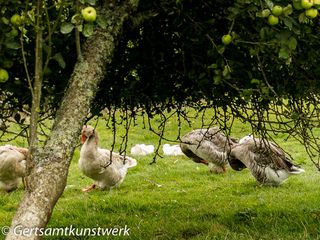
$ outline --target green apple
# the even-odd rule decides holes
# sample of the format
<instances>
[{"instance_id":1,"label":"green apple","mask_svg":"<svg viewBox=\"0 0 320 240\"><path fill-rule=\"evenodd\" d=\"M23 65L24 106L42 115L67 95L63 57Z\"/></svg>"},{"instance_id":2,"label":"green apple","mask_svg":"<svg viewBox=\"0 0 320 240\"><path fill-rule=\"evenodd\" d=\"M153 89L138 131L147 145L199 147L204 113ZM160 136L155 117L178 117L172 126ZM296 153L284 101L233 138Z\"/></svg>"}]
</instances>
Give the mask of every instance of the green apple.
<instances>
[{"instance_id":1,"label":"green apple","mask_svg":"<svg viewBox=\"0 0 320 240\"><path fill-rule=\"evenodd\" d=\"M279 18L277 16L271 15L268 17L268 21L269 25L273 26L278 24L279 22Z\"/></svg>"},{"instance_id":2,"label":"green apple","mask_svg":"<svg viewBox=\"0 0 320 240\"><path fill-rule=\"evenodd\" d=\"M300 10L303 9L301 5L301 0L293 0L292 4L293 2L293 6L296 10Z\"/></svg>"},{"instance_id":3,"label":"green apple","mask_svg":"<svg viewBox=\"0 0 320 240\"><path fill-rule=\"evenodd\" d=\"M313 0L301 0L301 4L302 8L307 9L311 8L313 5Z\"/></svg>"},{"instance_id":4,"label":"green apple","mask_svg":"<svg viewBox=\"0 0 320 240\"><path fill-rule=\"evenodd\" d=\"M0 82L5 82L9 79L9 75L7 71L4 69L0 68Z\"/></svg>"},{"instance_id":5,"label":"green apple","mask_svg":"<svg viewBox=\"0 0 320 240\"><path fill-rule=\"evenodd\" d=\"M225 45L227 45L231 43L232 41L232 36L229 34L225 34L227 35L223 35L221 41L222 39L222 43Z\"/></svg>"},{"instance_id":6,"label":"green apple","mask_svg":"<svg viewBox=\"0 0 320 240\"><path fill-rule=\"evenodd\" d=\"M277 5L275 5L272 9L272 14L275 16L280 16L282 14L283 10L281 6Z\"/></svg>"},{"instance_id":7,"label":"green apple","mask_svg":"<svg viewBox=\"0 0 320 240\"><path fill-rule=\"evenodd\" d=\"M313 4L316 5L320 5L320 0L313 0Z\"/></svg>"},{"instance_id":8,"label":"green apple","mask_svg":"<svg viewBox=\"0 0 320 240\"><path fill-rule=\"evenodd\" d=\"M314 8L310 8L310 9L305 10L305 15L309 18L313 19L314 18L318 15L318 10Z\"/></svg>"},{"instance_id":9,"label":"green apple","mask_svg":"<svg viewBox=\"0 0 320 240\"><path fill-rule=\"evenodd\" d=\"M261 14L263 18L264 18L268 17L271 13L272 12L268 9L263 9L265 10L262 10Z\"/></svg>"},{"instance_id":10,"label":"green apple","mask_svg":"<svg viewBox=\"0 0 320 240\"><path fill-rule=\"evenodd\" d=\"M97 16L95 8L91 7L87 7L83 9L82 9L81 13L85 21L89 22L93 22L95 21Z\"/></svg>"},{"instance_id":11,"label":"green apple","mask_svg":"<svg viewBox=\"0 0 320 240\"><path fill-rule=\"evenodd\" d=\"M22 23L22 19L20 15L19 14L15 14L11 17L10 22L15 26L20 26Z\"/></svg>"}]
</instances>

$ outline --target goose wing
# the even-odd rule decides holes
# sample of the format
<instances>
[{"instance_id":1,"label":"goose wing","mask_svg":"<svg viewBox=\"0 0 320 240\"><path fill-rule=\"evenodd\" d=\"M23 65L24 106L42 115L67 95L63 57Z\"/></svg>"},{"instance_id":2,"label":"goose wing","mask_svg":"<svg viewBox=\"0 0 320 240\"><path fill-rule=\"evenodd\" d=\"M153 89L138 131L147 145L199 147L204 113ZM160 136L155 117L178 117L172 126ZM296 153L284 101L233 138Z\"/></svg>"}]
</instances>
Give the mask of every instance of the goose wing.
<instances>
[{"instance_id":1,"label":"goose wing","mask_svg":"<svg viewBox=\"0 0 320 240\"><path fill-rule=\"evenodd\" d=\"M262 167L269 167L276 170L283 169L287 169L288 171L293 164L291 163L282 149L274 143L266 140L258 139L253 139L251 140L246 143L249 151L251 152L251 157L253 161L257 164Z\"/></svg>"},{"instance_id":2,"label":"goose wing","mask_svg":"<svg viewBox=\"0 0 320 240\"><path fill-rule=\"evenodd\" d=\"M225 136L223 132L217 127L211 127L213 128L205 129L197 129L192 131L188 133L182 137L181 142L182 148L188 148L187 145L198 145L198 146L202 144L202 142L211 142L215 147L217 149L222 152L226 151L230 151L230 145L236 142L232 139Z\"/></svg>"},{"instance_id":3,"label":"goose wing","mask_svg":"<svg viewBox=\"0 0 320 240\"><path fill-rule=\"evenodd\" d=\"M119 169L125 166L129 168L129 167L133 167L137 165L137 161L134 159L130 157L121 155L119 153L108 151L110 150L98 148L98 154L99 152L98 160L102 169L107 169L105 168L111 165L112 165L114 168Z\"/></svg>"},{"instance_id":4,"label":"goose wing","mask_svg":"<svg viewBox=\"0 0 320 240\"><path fill-rule=\"evenodd\" d=\"M10 145L6 145L4 146L0 146L0 175L3 177L7 176L8 177L14 177L12 176L20 177L25 175L26 167L26 156L17 150L16 147Z\"/></svg>"},{"instance_id":5,"label":"goose wing","mask_svg":"<svg viewBox=\"0 0 320 240\"><path fill-rule=\"evenodd\" d=\"M227 137L219 128L215 127L211 128L207 129L209 130L204 130L204 138L209 141L221 149L221 151L230 151L230 145L231 145L237 142L237 140L233 138Z\"/></svg>"}]
</instances>

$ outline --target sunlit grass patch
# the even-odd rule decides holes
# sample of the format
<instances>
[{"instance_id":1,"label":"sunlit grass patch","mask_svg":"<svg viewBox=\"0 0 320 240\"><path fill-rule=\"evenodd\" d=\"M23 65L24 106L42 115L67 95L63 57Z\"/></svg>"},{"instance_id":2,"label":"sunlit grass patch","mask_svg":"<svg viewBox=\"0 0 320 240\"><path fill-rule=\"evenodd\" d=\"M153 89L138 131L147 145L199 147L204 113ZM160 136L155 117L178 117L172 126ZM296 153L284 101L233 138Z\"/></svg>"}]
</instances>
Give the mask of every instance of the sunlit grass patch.
<instances>
[{"instance_id":1,"label":"sunlit grass patch","mask_svg":"<svg viewBox=\"0 0 320 240\"><path fill-rule=\"evenodd\" d=\"M92 180L83 175L78 169L79 147L75 152L70 167L66 189L56 205L50 221L48 227L66 227L71 225L78 228L93 228L97 227L108 228L126 226L130 228L130 236L124 237L109 237L109 239L229 239L316 239L320 237L319 229L320 223L319 188L320 176L314 165L310 161L302 145L295 140L284 135L274 136L280 146L292 155L293 159L307 171L303 174L291 177L279 187L265 187L258 184L247 169L237 172L230 169L224 174L217 175L210 173L205 165L195 163L184 156L164 156L160 150L161 157L157 157L155 164L150 164L153 160L153 155L143 156L135 156L138 162L136 167L129 169L126 179L120 187L109 191L95 190L84 194L81 189L91 184ZM17 191L8 194L0 193L0 226L9 225L23 193L21 186ZM140 124L130 130L129 134L127 154L130 155L130 147L138 143L157 145L159 141L158 137ZM104 122L100 120L97 130L100 134L102 148L110 148L112 144L112 129L106 127ZM236 121L232 134L239 138L250 133L250 128ZM167 128L165 136L169 139L177 139L178 130L174 120ZM119 150L121 137L125 134L124 128L118 127L115 151ZM94 237L80 237L45 237L51 239L94 239ZM182 134L192 129L186 124L180 129ZM170 141L162 140L161 147L166 143ZM202 127L200 122L195 126Z\"/></svg>"}]
</instances>

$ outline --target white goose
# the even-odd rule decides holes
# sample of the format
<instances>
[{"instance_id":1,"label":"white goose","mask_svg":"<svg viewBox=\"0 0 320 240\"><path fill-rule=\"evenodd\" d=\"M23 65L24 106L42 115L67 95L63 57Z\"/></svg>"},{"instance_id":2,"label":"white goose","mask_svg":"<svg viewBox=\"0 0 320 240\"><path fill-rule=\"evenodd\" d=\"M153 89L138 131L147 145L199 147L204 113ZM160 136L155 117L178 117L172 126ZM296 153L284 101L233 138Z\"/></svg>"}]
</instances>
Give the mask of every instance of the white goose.
<instances>
[{"instance_id":1,"label":"white goose","mask_svg":"<svg viewBox=\"0 0 320 240\"><path fill-rule=\"evenodd\" d=\"M230 155L234 157L231 161L240 161L250 170L252 174L258 182L264 185L278 185L285 181L289 176L299 174L305 171L297 165L291 162L282 149L274 143L266 140L255 138L251 135L248 135L240 140L238 144L233 145L231 151Z\"/></svg>"},{"instance_id":2,"label":"white goose","mask_svg":"<svg viewBox=\"0 0 320 240\"><path fill-rule=\"evenodd\" d=\"M183 151L182 153L180 146L175 144L176 145L171 145L167 143L163 145L163 151L164 155L171 156L176 156L183 155Z\"/></svg>"},{"instance_id":3,"label":"white goose","mask_svg":"<svg viewBox=\"0 0 320 240\"><path fill-rule=\"evenodd\" d=\"M141 144L138 144L134 145L131 149L131 154L133 155L137 155L144 156L150 154L152 154L154 151L154 146L152 145Z\"/></svg>"},{"instance_id":4,"label":"white goose","mask_svg":"<svg viewBox=\"0 0 320 240\"><path fill-rule=\"evenodd\" d=\"M135 159L112 152L106 149L102 149L98 147L99 141L99 137L97 131L91 126L83 126L81 138L82 145L80 153L80 158L78 163L81 171L87 176L95 181L93 185L81 190L86 192L98 187L101 189L108 189L119 186L123 181L127 173L128 168L133 167L137 165L137 161Z\"/></svg>"},{"instance_id":5,"label":"white goose","mask_svg":"<svg viewBox=\"0 0 320 240\"><path fill-rule=\"evenodd\" d=\"M209 166L210 171L216 173L222 173L226 172L230 150L231 150L231 146L235 144L237 141L228 137L217 127L213 127L208 129L197 129L190 132L185 135L181 138L180 147L183 153L197 163L202 163ZM234 168L239 168L244 167L243 164L236 162L237 166Z\"/></svg>"},{"instance_id":6,"label":"white goose","mask_svg":"<svg viewBox=\"0 0 320 240\"><path fill-rule=\"evenodd\" d=\"M18 187L22 180L25 176L26 172L26 162L28 151L29 150L25 148L21 148L9 145L0 146L0 189L9 192L14 190Z\"/></svg>"}]
</instances>

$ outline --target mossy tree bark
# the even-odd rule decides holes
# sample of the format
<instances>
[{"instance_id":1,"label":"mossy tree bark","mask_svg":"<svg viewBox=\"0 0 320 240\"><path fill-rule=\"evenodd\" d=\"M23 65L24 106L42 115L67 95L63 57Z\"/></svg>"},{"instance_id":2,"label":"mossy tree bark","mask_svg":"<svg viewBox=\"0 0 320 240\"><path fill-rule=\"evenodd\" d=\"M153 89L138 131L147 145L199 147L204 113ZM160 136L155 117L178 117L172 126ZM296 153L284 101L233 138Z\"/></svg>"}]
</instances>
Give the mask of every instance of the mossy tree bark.
<instances>
[{"instance_id":1,"label":"mossy tree bark","mask_svg":"<svg viewBox=\"0 0 320 240\"><path fill-rule=\"evenodd\" d=\"M70 79L70 83L55 119L55 121L49 138L42 149L38 149L32 157L35 165L28 177L28 187L12 222L11 230L6 239L40 239L36 231L29 235L22 236L21 229L37 229L44 228L47 224L50 218L56 203L63 192L65 187L68 174L68 170L76 144L77 145L81 128L89 111L90 106L98 87L99 82L103 79L106 71L106 67L111 63L117 40L120 37L122 28L124 22L131 12L135 10L138 4L139 0L127 0L122 5L111 10L104 9L104 14L108 14L108 19L113 19L112 24L105 30L100 29L96 31L94 35L87 40L84 46L82 54L76 65L73 73Z\"/></svg>"}]
</instances>

